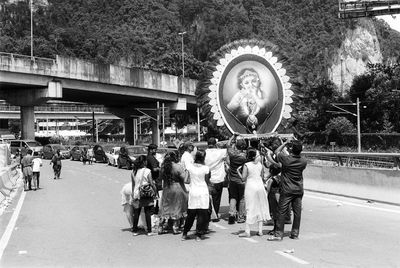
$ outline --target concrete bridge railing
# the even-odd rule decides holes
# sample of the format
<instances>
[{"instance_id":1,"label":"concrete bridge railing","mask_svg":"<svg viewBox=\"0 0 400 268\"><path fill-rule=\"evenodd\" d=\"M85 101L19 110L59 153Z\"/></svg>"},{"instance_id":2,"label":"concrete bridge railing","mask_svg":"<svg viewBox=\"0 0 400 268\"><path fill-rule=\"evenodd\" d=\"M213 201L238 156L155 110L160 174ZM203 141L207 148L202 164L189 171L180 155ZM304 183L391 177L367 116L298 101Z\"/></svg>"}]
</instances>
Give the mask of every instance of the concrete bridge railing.
<instances>
[{"instance_id":1,"label":"concrete bridge railing","mask_svg":"<svg viewBox=\"0 0 400 268\"><path fill-rule=\"evenodd\" d=\"M138 68L130 68L109 64L103 64L95 63L75 58L56 56L56 59L41 58L0 52L0 70L3 71L26 73L72 79L110 84L140 88L150 89L170 92L194 96L196 87L197 80L187 78L183 78L175 76Z\"/></svg>"}]
</instances>

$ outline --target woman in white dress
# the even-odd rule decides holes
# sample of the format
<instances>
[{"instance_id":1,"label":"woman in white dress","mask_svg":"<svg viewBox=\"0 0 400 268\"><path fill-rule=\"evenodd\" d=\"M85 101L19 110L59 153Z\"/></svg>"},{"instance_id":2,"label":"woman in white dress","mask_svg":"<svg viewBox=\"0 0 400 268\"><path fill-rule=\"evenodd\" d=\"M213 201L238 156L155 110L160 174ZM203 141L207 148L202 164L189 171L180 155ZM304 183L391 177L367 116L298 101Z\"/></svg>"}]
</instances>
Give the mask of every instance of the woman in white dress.
<instances>
[{"instance_id":1,"label":"woman in white dress","mask_svg":"<svg viewBox=\"0 0 400 268\"><path fill-rule=\"evenodd\" d=\"M258 223L258 235L261 236L263 235L262 229L263 225L263 221L269 220L271 219L269 209L268 197L264 187L264 183L262 177L262 165L258 158L256 149L249 149L247 153L247 157L248 161L244 166L242 172L238 171L238 172L242 179L245 183L245 195L246 217L246 223L245 232L238 235L241 237L250 237L250 225Z\"/></svg>"},{"instance_id":2,"label":"woman in white dress","mask_svg":"<svg viewBox=\"0 0 400 268\"><path fill-rule=\"evenodd\" d=\"M182 240L186 240L188 238L187 235L193 225L195 219L197 218L196 233L196 241L200 241L202 239L202 235L206 233L210 216L208 210L210 206L210 198L209 194L208 187L210 176L210 171L209 167L204 164L205 158L205 151L197 151L195 156L194 163L191 165L186 166L186 168L189 172L190 188L189 192L188 205L187 217L185 222Z\"/></svg>"}]
</instances>

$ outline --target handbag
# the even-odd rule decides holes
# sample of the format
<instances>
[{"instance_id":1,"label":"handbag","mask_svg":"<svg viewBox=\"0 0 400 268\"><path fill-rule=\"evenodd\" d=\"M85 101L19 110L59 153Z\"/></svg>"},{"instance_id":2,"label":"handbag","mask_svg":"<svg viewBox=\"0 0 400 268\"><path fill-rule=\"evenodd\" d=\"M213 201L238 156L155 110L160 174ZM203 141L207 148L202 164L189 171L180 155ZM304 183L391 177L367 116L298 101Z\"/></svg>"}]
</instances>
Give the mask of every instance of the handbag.
<instances>
[{"instance_id":1,"label":"handbag","mask_svg":"<svg viewBox=\"0 0 400 268\"><path fill-rule=\"evenodd\" d=\"M155 196L155 192L153 188L150 184L145 184L147 185L142 185L139 187L139 191L140 199L145 199L154 198Z\"/></svg>"},{"instance_id":2,"label":"handbag","mask_svg":"<svg viewBox=\"0 0 400 268\"><path fill-rule=\"evenodd\" d=\"M142 199L148 199L153 198L153 200L156 196L156 195L155 191L153 187L150 183L144 184L143 185L144 179L144 175L142 178L142 182L140 187L139 188L139 198Z\"/></svg>"}]
</instances>

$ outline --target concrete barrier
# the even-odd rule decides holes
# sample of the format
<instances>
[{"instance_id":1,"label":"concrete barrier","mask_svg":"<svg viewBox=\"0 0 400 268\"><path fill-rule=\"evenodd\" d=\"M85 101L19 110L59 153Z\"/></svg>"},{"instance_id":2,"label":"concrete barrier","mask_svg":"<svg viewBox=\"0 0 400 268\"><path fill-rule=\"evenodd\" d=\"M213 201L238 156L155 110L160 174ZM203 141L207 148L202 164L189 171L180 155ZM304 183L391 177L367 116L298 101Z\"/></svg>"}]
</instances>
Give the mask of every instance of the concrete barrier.
<instances>
[{"instance_id":1,"label":"concrete barrier","mask_svg":"<svg viewBox=\"0 0 400 268\"><path fill-rule=\"evenodd\" d=\"M20 186L23 185L22 178L22 172L18 169L16 164L14 164L0 169L0 214L1 216L3 212L6 207L11 203L14 196ZM17 182L19 181L20 183Z\"/></svg>"},{"instance_id":2,"label":"concrete barrier","mask_svg":"<svg viewBox=\"0 0 400 268\"><path fill-rule=\"evenodd\" d=\"M368 169L356 168L336 166L337 167L327 166L318 166L309 164L304 172L304 189L309 190L316 191L371 200L399 205L400 205L400 170Z\"/></svg>"}]
</instances>

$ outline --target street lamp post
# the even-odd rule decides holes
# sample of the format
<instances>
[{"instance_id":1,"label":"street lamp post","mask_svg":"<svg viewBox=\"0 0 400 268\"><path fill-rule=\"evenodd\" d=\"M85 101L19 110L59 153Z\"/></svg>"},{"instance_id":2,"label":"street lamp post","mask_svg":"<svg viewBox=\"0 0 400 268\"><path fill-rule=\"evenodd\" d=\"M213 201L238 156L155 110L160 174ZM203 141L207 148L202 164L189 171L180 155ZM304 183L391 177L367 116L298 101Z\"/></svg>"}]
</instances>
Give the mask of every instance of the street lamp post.
<instances>
[{"instance_id":1,"label":"street lamp post","mask_svg":"<svg viewBox=\"0 0 400 268\"><path fill-rule=\"evenodd\" d=\"M31 39L30 37L31 45L31 60L33 60L33 0L30 0L30 31Z\"/></svg>"},{"instance_id":2,"label":"street lamp post","mask_svg":"<svg viewBox=\"0 0 400 268\"><path fill-rule=\"evenodd\" d=\"M186 34L186 31L178 33L181 37L181 41L182 55L182 75L183 79L185 77L185 73L184 58L184 34Z\"/></svg>"}]
</instances>

